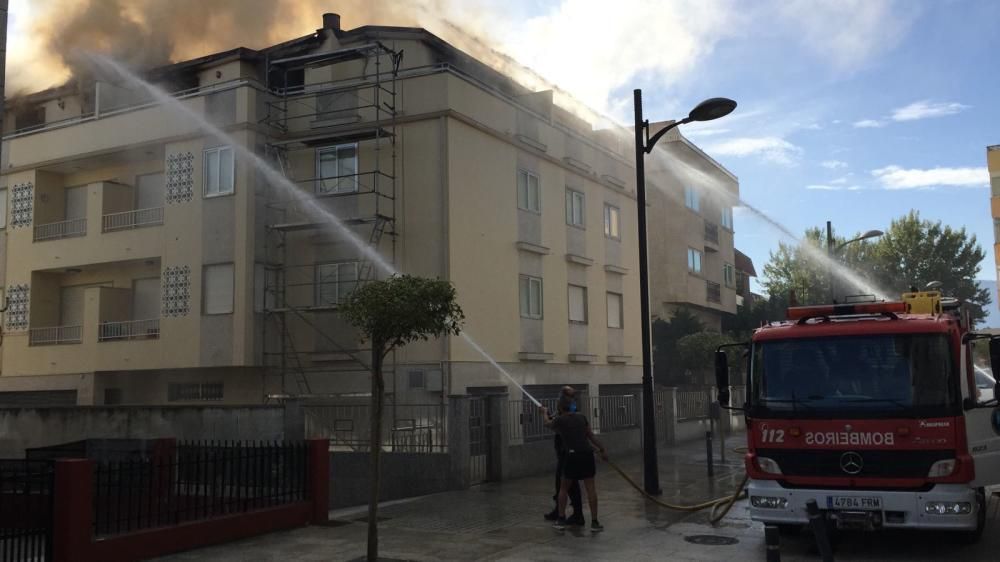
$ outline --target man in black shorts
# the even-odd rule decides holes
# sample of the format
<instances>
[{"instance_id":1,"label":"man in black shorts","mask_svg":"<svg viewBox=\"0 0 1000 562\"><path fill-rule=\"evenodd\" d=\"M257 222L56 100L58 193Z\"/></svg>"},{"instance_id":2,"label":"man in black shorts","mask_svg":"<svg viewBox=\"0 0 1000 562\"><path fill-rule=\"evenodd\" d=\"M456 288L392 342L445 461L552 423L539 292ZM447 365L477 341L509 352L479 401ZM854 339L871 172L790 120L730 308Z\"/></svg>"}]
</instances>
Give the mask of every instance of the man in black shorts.
<instances>
[{"instance_id":1,"label":"man in black shorts","mask_svg":"<svg viewBox=\"0 0 1000 562\"><path fill-rule=\"evenodd\" d=\"M596 446L602 459L607 460L606 449L597 439L592 432L586 417L577 412L561 411L557 417L549 417L547 408L540 407L546 419L546 426L554 430L561 438L566 454L558 503L559 517L553 527L563 530L567 524L565 515L569 489L572 484L582 480L586 489L591 516L591 532L602 532L603 528L598 519L598 502L595 481L596 469L592 444ZM560 402L559 409L564 406Z\"/></svg>"},{"instance_id":2,"label":"man in black shorts","mask_svg":"<svg viewBox=\"0 0 1000 562\"><path fill-rule=\"evenodd\" d=\"M557 466L555 481L554 493L552 497L554 504L553 510L544 516L545 520L555 521L559 518L558 499L566 457L566 453L562 443L562 438L556 433L554 440L554 444L557 457ZM569 500L573 510L573 515L567 518L567 522L571 525L585 526L582 505L582 500L579 483L575 481L571 484L569 491ZM575 411L575 389L569 385L562 387L557 403L557 411Z\"/></svg>"}]
</instances>

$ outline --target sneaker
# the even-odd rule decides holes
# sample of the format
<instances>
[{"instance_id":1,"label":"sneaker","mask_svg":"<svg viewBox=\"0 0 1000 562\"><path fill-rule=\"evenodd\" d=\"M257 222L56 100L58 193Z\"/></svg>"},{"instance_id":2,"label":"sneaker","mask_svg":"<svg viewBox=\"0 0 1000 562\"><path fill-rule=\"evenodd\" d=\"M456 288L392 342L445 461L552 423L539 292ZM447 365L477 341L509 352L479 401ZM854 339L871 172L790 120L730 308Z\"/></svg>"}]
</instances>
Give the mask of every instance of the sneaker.
<instances>
[{"instance_id":1,"label":"sneaker","mask_svg":"<svg viewBox=\"0 0 1000 562\"><path fill-rule=\"evenodd\" d=\"M591 524L591 532L594 533L600 532L604 530L604 528L598 520L594 519Z\"/></svg>"},{"instance_id":2,"label":"sneaker","mask_svg":"<svg viewBox=\"0 0 1000 562\"><path fill-rule=\"evenodd\" d=\"M585 526L586 522L582 514L574 514L567 518L567 523L572 526Z\"/></svg>"},{"instance_id":3,"label":"sneaker","mask_svg":"<svg viewBox=\"0 0 1000 562\"><path fill-rule=\"evenodd\" d=\"M557 509L547 513L543 515L544 519L548 521L554 521L558 519L558 513Z\"/></svg>"},{"instance_id":4,"label":"sneaker","mask_svg":"<svg viewBox=\"0 0 1000 562\"><path fill-rule=\"evenodd\" d=\"M552 525L554 529L560 530L564 530L567 525L567 521L564 517L560 517Z\"/></svg>"}]
</instances>

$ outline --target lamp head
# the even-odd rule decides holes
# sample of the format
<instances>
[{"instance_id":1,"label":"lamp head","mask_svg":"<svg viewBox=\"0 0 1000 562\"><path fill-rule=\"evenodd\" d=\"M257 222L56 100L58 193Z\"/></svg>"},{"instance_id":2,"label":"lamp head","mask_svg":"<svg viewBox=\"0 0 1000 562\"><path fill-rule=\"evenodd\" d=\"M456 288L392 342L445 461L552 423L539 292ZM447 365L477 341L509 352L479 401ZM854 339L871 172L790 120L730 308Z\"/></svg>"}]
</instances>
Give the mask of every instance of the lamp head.
<instances>
[{"instance_id":1,"label":"lamp head","mask_svg":"<svg viewBox=\"0 0 1000 562\"><path fill-rule=\"evenodd\" d=\"M687 119L689 121L711 121L725 116L732 112L737 106L737 102L727 98L710 98L700 103L691 110Z\"/></svg>"}]
</instances>

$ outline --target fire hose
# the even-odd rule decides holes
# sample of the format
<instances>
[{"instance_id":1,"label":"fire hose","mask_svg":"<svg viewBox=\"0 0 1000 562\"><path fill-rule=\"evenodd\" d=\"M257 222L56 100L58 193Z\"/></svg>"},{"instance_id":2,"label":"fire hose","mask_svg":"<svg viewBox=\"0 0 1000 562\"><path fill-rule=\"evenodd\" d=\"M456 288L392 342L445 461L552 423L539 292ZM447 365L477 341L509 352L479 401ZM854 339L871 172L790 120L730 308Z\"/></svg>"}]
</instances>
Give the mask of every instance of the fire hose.
<instances>
[{"instance_id":1,"label":"fire hose","mask_svg":"<svg viewBox=\"0 0 1000 562\"><path fill-rule=\"evenodd\" d=\"M735 502L745 496L745 488L750 476L746 474L734 494L691 505L682 505L672 504L661 500L648 493L616 464L610 460L605 460L621 477L646 498L659 506L676 511L689 512L695 512L710 508L709 523L715 525L725 517L731 509Z\"/></svg>"}]
</instances>

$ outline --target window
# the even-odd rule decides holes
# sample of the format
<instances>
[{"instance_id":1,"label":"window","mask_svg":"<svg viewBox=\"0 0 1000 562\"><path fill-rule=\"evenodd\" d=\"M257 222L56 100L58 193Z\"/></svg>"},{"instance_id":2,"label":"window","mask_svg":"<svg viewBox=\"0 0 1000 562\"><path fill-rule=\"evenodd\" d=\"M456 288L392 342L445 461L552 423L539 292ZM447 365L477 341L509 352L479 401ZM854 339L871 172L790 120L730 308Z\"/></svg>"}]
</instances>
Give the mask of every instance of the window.
<instances>
[{"instance_id":1,"label":"window","mask_svg":"<svg viewBox=\"0 0 1000 562\"><path fill-rule=\"evenodd\" d=\"M7 192L6 188L2 188L4 189L0 189L0 229L6 228L7 222Z\"/></svg>"},{"instance_id":2,"label":"window","mask_svg":"<svg viewBox=\"0 0 1000 562\"><path fill-rule=\"evenodd\" d=\"M722 226L730 230L734 230L733 221L733 209L730 207L724 207L722 210L722 220L721 222Z\"/></svg>"},{"instance_id":3,"label":"window","mask_svg":"<svg viewBox=\"0 0 1000 562\"><path fill-rule=\"evenodd\" d=\"M525 318L542 319L542 279L533 277L521 275L519 279L520 307L520 315Z\"/></svg>"},{"instance_id":4,"label":"window","mask_svg":"<svg viewBox=\"0 0 1000 562\"><path fill-rule=\"evenodd\" d=\"M358 262L341 262L337 263L317 264L316 269L316 296L315 301L317 306L334 306L343 302L356 287L358 278Z\"/></svg>"},{"instance_id":5,"label":"window","mask_svg":"<svg viewBox=\"0 0 1000 562\"><path fill-rule=\"evenodd\" d=\"M356 143L317 149L317 179L316 192L320 194L327 194L350 193L358 191L358 151Z\"/></svg>"},{"instance_id":6,"label":"window","mask_svg":"<svg viewBox=\"0 0 1000 562\"><path fill-rule=\"evenodd\" d=\"M231 147L225 146L204 150L204 196L209 197L234 193L234 159Z\"/></svg>"},{"instance_id":7,"label":"window","mask_svg":"<svg viewBox=\"0 0 1000 562\"><path fill-rule=\"evenodd\" d=\"M219 401L223 400L224 392L224 383L170 383L168 386L168 402L187 401Z\"/></svg>"},{"instance_id":8,"label":"window","mask_svg":"<svg viewBox=\"0 0 1000 562\"><path fill-rule=\"evenodd\" d=\"M688 268L690 272L701 273L702 269L702 259L703 253L696 249L688 248Z\"/></svg>"},{"instance_id":9,"label":"window","mask_svg":"<svg viewBox=\"0 0 1000 562\"><path fill-rule=\"evenodd\" d=\"M735 270L733 265L725 262L723 269L723 277L725 286L732 288L735 286Z\"/></svg>"},{"instance_id":10,"label":"window","mask_svg":"<svg viewBox=\"0 0 1000 562\"><path fill-rule=\"evenodd\" d=\"M232 263L226 264L205 265L203 271L203 313L207 315L228 314L233 313L233 299L234 267Z\"/></svg>"},{"instance_id":11,"label":"window","mask_svg":"<svg viewBox=\"0 0 1000 562\"><path fill-rule=\"evenodd\" d=\"M688 208L696 212L700 212L700 195L696 188L689 186L685 186L685 203Z\"/></svg>"},{"instance_id":12,"label":"window","mask_svg":"<svg viewBox=\"0 0 1000 562\"><path fill-rule=\"evenodd\" d=\"M425 375L424 371L420 370L412 370L408 372L409 378L409 389L424 389L426 386Z\"/></svg>"},{"instance_id":13,"label":"window","mask_svg":"<svg viewBox=\"0 0 1000 562\"><path fill-rule=\"evenodd\" d=\"M586 324L588 320L587 291L586 287L574 285L568 285L569 316L569 322L578 323Z\"/></svg>"},{"instance_id":14,"label":"window","mask_svg":"<svg viewBox=\"0 0 1000 562\"><path fill-rule=\"evenodd\" d=\"M736 271L736 290L738 294L742 294L747 291L746 285L747 281L747 277L745 273L741 271Z\"/></svg>"},{"instance_id":15,"label":"window","mask_svg":"<svg viewBox=\"0 0 1000 562\"><path fill-rule=\"evenodd\" d=\"M540 199L539 176L523 170L518 170L517 176L518 200L518 208L537 213L541 213Z\"/></svg>"},{"instance_id":16,"label":"window","mask_svg":"<svg viewBox=\"0 0 1000 562\"><path fill-rule=\"evenodd\" d=\"M566 202L567 224L584 228L584 193L570 189L566 190Z\"/></svg>"},{"instance_id":17,"label":"window","mask_svg":"<svg viewBox=\"0 0 1000 562\"><path fill-rule=\"evenodd\" d=\"M622 294L609 292L607 294L607 314L608 320L606 325L610 328L622 328L623 324L623 307Z\"/></svg>"},{"instance_id":18,"label":"window","mask_svg":"<svg viewBox=\"0 0 1000 562\"><path fill-rule=\"evenodd\" d=\"M614 239L620 239L620 210L616 207L606 204L604 207L604 226L605 236Z\"/></svg>"}]
</instances>

